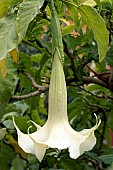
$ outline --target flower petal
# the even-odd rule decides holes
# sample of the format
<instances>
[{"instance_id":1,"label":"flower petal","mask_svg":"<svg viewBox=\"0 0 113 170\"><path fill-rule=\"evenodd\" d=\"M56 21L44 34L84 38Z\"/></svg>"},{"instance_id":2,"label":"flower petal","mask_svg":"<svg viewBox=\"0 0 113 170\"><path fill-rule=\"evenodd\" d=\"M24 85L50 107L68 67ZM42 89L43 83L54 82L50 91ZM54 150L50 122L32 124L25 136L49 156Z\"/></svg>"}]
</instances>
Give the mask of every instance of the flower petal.
<instances>
[{"instance_id":1,"label":"flower petal","mask_svg":"<svg viewBox=\"0 0 113 170\"><path fill-rule=\"evenodd\" d=\"M45 154L47 147L48 149L47 145L42 144L38 143L34 140L33 140L35 147L35 154L38 160L41 162Z\"/></svg>"},{"instance_id":2,"label":"flower petal","mask_svg":"<svg viewBox=\"0 0 113 170\"><path fill-rule=\"evenodd\" d=\"M78 144L77 146L75 142L72 143L72 144L69 148L70 157L74 159L78 158L78 157L84 153L86 151L88 151L92 149L96 143L96 138L94 134L94 131L97 129L101 122L101 120L98 121L98 119L96 115L97 114L94 114L96 118L96 125L90 129L85 129L80 132L75 132L78 133ZM79 137L79 135L82 136L83 141L81 143L81 137Z\"/></svg>"},{"instance_id":3,"label":"flower petal","mask_svg":"<svg viewBox=\"0 0 113 170\"><path fill-rule=\"evenodd\" d=\"M80 153L82 154L86 151L88 151L92 149L96 143L96 138L94 134L94 132L99 126L101 122L101 120L98 121L98 119L96 115L97 114L94 114L96 118L96 125L90 129L85 129L78 133L84 136L86 136L86 138L82 144L81 142L80 149Z\"/></svg>"},{"instance_id":4,"label":"flower petal","mask_svg":"<svg viewBox=\"0 0 113 170\"><path fill-rule=\"evenodd\" d=\"M82 144L81 142L80 149L80 155L81 155L86 151L88 151L92 149L96 143L96 138L94 134L94 131L90 133L90 134Z\"/></svg>"},{"instance_id":5,"label":"flower petal","mask_svg":"<svg viewBox=\"0 0 113 170\"><path fill-rule=\"evenodd\" d=\"M18 143L21 148L27 153L31 153L34 154L35 152L34 144L32 140L31 139L28 134L25 134L21 132L15 123L14 118L13 116L13 122L15 127L17 131L18 137Z\"/></svg>"},{"instance_id":6,"label":"flower petal","mask_svg":"<svg viewBox=\"0 0 113 170\"><path fill-rule=\"evenodd\" d=\"M35 154L38 160L41 162L43 158L47 148L49 147L47 145L42 143L35 139L36 136L36 139L38 135L39 137L41 133L40 134L38 130L35 132L31 134L30 135L29 130L32 126L28 128L28 134L32 141L33 141L35 150ZM32 136L33 134L33 138Z\"/></svg>"}]
</instances>

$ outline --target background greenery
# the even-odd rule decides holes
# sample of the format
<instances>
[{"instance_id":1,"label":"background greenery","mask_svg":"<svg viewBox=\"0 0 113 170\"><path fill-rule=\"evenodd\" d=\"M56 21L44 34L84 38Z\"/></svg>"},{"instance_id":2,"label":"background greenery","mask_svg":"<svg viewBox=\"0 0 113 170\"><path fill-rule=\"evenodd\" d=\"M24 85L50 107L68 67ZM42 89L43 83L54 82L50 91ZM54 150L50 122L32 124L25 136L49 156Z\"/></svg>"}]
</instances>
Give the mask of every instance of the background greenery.
<instances>
[{"instance_id":1,"label":"background greenery","mask_svg":"<svg viewBox=\"0 0 113 170\"><path fill-rule=\"evenodd\" d=\"M27 121L31 119L43 127L47 119L48 101L48 85L50 80L52 51L51 33L51 29L50 25L51 21L51 13L50 2L46 0L0 0L0 83L0 170L76 170L99 170L104 169L113 170L113 164L113 96L113 28L113 10L112 1L88 0L73 0L67 1L60 0L55 0L55 5L61 25L65 57L64 58L64 70L66 78L68 95L68 115L71 126L77 131L79 131L85 128L90 128L95 125L95 121L94 112L103 121L95 133L97 140L96 146L89 152L86 152L76 160L71 159L68 154L67 150L58 151L57 149L48 149L42 162L40 164L34 155L24 153L24 151L18 146L17 139L17 134L12 121L12 116L15 116L16 123L23 132L27 133L28 126Z\"/></svg>"}]
</instances>

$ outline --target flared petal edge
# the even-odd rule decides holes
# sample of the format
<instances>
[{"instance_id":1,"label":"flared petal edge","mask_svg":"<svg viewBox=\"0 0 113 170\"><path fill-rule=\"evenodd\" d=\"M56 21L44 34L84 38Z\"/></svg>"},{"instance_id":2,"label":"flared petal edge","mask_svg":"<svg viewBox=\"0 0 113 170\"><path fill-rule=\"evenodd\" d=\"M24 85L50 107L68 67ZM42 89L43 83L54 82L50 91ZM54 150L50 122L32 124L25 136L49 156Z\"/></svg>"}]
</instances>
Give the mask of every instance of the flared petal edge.
<instances>
[{"instance_id":1,"label":"flared petal edge","mask_svg":"<svg viewBox=\"0 0 113 170\"><path fill-rule=\"evenodd\" d=\"M20 131L15 122L14 117L13 118L13 122L15 127L17 131L18 137L18 143L21 148L27 153L31 153L34 154L35 152L34 144L32 140L31 139L28 134L25 134Z\"/></svg>"}]
</instances>

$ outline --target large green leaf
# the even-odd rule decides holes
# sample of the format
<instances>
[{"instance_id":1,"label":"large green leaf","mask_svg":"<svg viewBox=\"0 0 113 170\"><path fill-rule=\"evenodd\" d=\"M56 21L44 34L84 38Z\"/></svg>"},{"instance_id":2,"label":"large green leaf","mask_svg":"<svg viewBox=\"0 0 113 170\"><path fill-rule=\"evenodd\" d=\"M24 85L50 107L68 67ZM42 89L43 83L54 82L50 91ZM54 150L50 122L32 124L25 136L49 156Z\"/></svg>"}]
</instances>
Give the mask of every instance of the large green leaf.
<instances>
[{"instance_id":1,"label":"large green leaf","mask_svg":"<svg viewBox=\"0 0 113 170\"><path fill-rule=\"evenodd\" d=\"M105 164L109 164L113 163L113 154L108 154L110 155L103 155L99 156L99 159L103 161L101 162L107 163Z\"/></svg>"},{"instance_id":2,"label":"large green leaf","mask_svg":"<svg viewBox=\"0 0 113 170\"><path fill-rule=\"evenodd\" d=\"M19 42L23 39L25 35L30 22L32 21L37 14L39 9L42 7L44 0L33 0L35 1L30 0L28 1L26 1L20 4L17 16L17 33L19 37Z\"/></svg>"},{"instance_id":3,"label":"large green leaf","mask_svg":"<svg viewBox=\"0 0 113 170\"><path fill-rule=\"evenodd\" d=\"M0 59L5 58L8 52L15 48L17 45L17 41L16 26L16 15L14 14L10 15L9 15L0 20Z\"/></svg>"},{"instance_id":4,"label":"large green leaf","mask_svg":"<svg viewBox=\"0 0 113 170\"><path fill-rule=\"evenodd\" d=\"M11 0L0 0L0 18L4 16L3 15L7 12L9 5L10 7L11 1Z\"/></svg>"},{"instance_id":5,"label":"large green leaf","mask_svg":"<svg viewBox=\"0 0 113 170\"><path fill-rule=\"evenodd\" d=\"M21 111L19 112L23 115L29 107L28 106L24 101L17 101L19 102L14 102L14 106L15 105L17 110L19 111L17 112Z\"/></svg>"},{"instance_id":6,"label":"large green leaf","mask_svg":"<svg viewBox=\"0 0 113 170\"><path fill-rule=\"evenodd\" d=\"M5 144L2 142L1 141L0 148L0 170L9 170L10 169L11 163L13 160L15 156L15 154L12 148L6 144Z\"/></svg>"},{"instance_id":7,"label":"large green leaf","mask_svg":"<svg viewBox=\"0 0 113 170\"><path fill-rule=\"evenodd\" d=\"M72 17L75 23L75 25L78 20L77 6L73 4L69 3L71 2L66 2L64 1L65 4L70 13L70 14Z\"/></svg>"},{"instance_id":8,"label":"large green leaf","mask_svg":"<svg viewBox=\"0 0 113 170\"><path fill-rule=\"evenodd\" d=\"M101 16L97 13L95 9L89 6L85 5L82 5L78 7L78 10L80 13L84 22L86 22L88 26L92 29L94 36L94 37L96 41L98 46L99 59L100 63L104 58L108 49L108 44L109 38L105 23Z\"/></svg>"},{"instance_id":9,"label":"large green leaf","mask_svg":"<svg viewBox=\"0 0 113 170\"><path fill-rule=\"evenodd\" d=\"M0 128L0 139L1 141L4 137L6 133L6 128L2 128L1 130Z\"/></svg>"},{"instance_id":10,"label":"large green leaf","mask_svg":"<svg viewBox=\"0 0 113 170\"><path fill-rule=\"evenodd\" d=\"M84 169L82 163L83 162L79 163L76 159L76 162L74 159L70 159L67 154L66 152L64 155L63 154L59 162L60 167L64 170L83 170Z\"/></svg>"},{"instance_id":11,"label":"large green leaf","mask_svg":"<svg viewBox=\"0 0 113 170\"><path fill-rule=\"evenodd\" d=\"M23 160L17 155L15 159L13 161L12 166L13 166L12 170L24 170L25 166L25 161Z\"/></svg>"},{"instance_id":12,"label":"large green leaf","mask_svg":"<svg viewBox=\"0 0 113 170\"><path fill-rule=\"evenodd\" d=\"M5 78L3 78L1 72L0 73L0 103L2 103L2 105L3 105L7 103L11 95L11 92L14 86L15 76L16 68L14 63L9 55L8 55L6 60L5 61L7 72L7 74Z\"/></svg>"},{"instance_id":13,"label":"large green leaf","mask_svg":"<svg viewBox=\"0 0 113 170\"><path fill-rule=\"evenodd\" d=\"M11 0L11 6L10 4L11 8L14 7L23 2L23 0Z\"/></svg>"}]
</instances>

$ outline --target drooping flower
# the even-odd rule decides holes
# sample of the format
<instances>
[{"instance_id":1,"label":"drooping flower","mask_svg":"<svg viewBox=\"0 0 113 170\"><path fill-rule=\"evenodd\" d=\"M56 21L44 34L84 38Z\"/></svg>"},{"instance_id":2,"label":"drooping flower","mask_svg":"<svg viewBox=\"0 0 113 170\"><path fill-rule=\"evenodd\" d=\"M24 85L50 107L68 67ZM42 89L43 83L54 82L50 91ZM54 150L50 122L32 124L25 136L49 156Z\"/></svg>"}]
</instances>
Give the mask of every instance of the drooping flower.
<instances>
[{"instance_id":1,"label":"drooping flower","mask_svg":"<svg viewBox=\"0 0 113 170\"><path fill-rule=\"evenodd\" d=\"M62 64L60 58L60 54L57 48L54 53L53 62L51 76L49 92L49 98L48 115L48 119L46 123L43 127L41 127L34 122L32 120L32 123L36 126L37 130L37 131L30 134L28 128L28 134L25 134L21 132L15 123L14 118L13 119L14 124L16 128L18 135L18 141L19 145L26 153L30 153L35 154L39 161L42 161L44 155L47 148L56 148L60 150L63 149L68 149L71 158L75 159L77 158L86 151L88 151L92 149L96 143L96 139L94 135L94 131L97 129L100 124L100 120L98 121L96 114L96 125L90 129L85 129L79 132L76 132L70 125L68 120L67 111L67 94L65 78L63 69Z\"/></svg>"}]
</instances>

